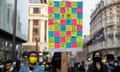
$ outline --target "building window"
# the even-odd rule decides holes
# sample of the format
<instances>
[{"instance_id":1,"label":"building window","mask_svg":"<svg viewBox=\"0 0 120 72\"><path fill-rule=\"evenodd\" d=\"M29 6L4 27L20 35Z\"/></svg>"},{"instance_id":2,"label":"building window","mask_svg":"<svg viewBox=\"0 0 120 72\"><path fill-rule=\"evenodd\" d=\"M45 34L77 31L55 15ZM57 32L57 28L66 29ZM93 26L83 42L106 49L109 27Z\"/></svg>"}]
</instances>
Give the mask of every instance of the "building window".
<instances>
[{"instance_id":1,"label":"building window","mask_svg":"<svg viewBox=\"0 0 120 72\"><path fill-rule=\"evenodd\" d=\"M38 19L34 19L33 22L34 25L38 25L39 24L39 20Z\"/></svg>"},{"instance_id":2,"label":"building window","mask_svg":"<svg viewBox=\"0 0 120 72\"><path fill-rule=\"evenodd\" d=\"M10 17L10 9L8 7L7 16L7 21L9 24L10 19L9 21Z\"/></svg>"},{"instance_id":3,"label":"building window","mask_svg":"<svg viewBox=\"0 0 120 72\"><path fill-rule=\"evenodd\" d=\"M39 34L39 29L37 28L33 28L33 34Z\"/></svg>"},{"instance_id":4,"label":"building window","mask_svg":"<svg viewBox=\"0 0 120 72\"><path fill-rule=\"evenodd\" d=\"M33 8L33 13L37 14L40 13L40 8Z\"/></svg>"},{"instance_id":5,"label":"building window","mask_svg":"<svg viewBox=\"0 0 120 72\"><path fill-rule=\"evenodd\" d=\"M118 6L117 7L117 12L120 12L120 5Z\"/></svg>"},{"instance_id":6,"label":"building window","mask_svg":"<svg viewBox=\"0 0 120 72\"><path fill-rule=\"evenodd\" d=\"M41 3L43 3L47 4L47 0L41 0Z\"/></svg>"},{"instance_id":7,"label":"building window","mask_svg":"<svg viewBox=\"0 0 120 72\"><path fill-rule=\"evenodd\" d=\"M117 16L118 23L120 23L120 16Z\"/></svg>"},{"instance_id":8,"label":"building window","mask_svg":"<svg viewBox=\"0 0 120 72\"><path fill-rule=\"evenodd\" d=\"M40 0L29 0L29 3L40 3L42 1Z\"/></svg>"}]
</instances>

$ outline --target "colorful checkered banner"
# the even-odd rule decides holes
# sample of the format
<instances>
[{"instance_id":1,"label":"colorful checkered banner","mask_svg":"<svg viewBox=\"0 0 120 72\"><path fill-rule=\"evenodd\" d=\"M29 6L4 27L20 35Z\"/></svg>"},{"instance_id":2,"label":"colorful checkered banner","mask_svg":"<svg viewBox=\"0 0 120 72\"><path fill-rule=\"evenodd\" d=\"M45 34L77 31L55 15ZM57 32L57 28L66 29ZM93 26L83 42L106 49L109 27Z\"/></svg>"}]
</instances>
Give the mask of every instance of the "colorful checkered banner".
<instances>
[{"instance_id":1,"label":"colorful checkered banner","mask_svg":"<svg viewBox=\"0 0 120 72\"><path fill-rule=\"evenodd\" d=\"M62 1L49 1L48 4L48 32L49 46L47 46L51 49L49 50L60 51L81 51L82 49L83 44L82 35L82 27L83 19L82 21L83 17L83 11L82 6L83 8L83 4L82 2L78 2Z\"/></svg>"}]
</instances>

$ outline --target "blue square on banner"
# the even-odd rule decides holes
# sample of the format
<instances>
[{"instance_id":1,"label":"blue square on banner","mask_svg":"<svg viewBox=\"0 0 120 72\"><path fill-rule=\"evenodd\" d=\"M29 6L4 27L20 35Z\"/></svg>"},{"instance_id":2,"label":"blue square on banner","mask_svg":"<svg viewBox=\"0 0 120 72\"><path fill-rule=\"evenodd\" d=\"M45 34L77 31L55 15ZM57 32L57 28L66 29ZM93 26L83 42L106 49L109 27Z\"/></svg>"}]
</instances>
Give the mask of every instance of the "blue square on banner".
<instances>
[{"instance_id":1,"label":"blue square on banner","mask_svg":"<svg viewBox=\"0 0 120 72\"><path fill-rule=\"evenodd\" d=\"M83 3L82 2L78 2L77 5L77 6L82 8L83 7Z\"/></svg>"},{"instance_id":2,"label":"blue square on banner","mask_svg":"<svg viewBox=\"0 0 120 72\"><path fill-rule=\"evenodd\" d=\"M72 37L71 40L72 42L76 42L77 41L76 37Z\"/></svg>"},{"instance_id":3,"label":"blue square on banner","mask_svg":"<svg viewBox=\"0 0 120 72\"><path fill-rule=\"evenodd\" d=\"M66 43L66 48L71 48L71 43Z\"/></svg>"},{"instance_id":4,"label":"blue square on banner","mask_svg":"<svg viewBox=\"0 0 120 72\"><path fill-rule=\"evenodd\" d=\"M82 31L77 31L77 35L80 36L82 36Z\"/></svg>"},{"instance_id":5,"label":"blue square on banner","mask_svg":"<svg viewBox=\"0 0 120 72\"><path fill-rule=\"evenodd\" d=\"M54 15L54 19L60 19L60 14L59 13L55 13Z\"/></svg>"},{"instance_id":6,"label":"blue square on banner","mask_svg":"<svg viewBox=\"0 0 120 72\"><path fill-rule=\"evenodd\" d=\"M62 31L66 31L66 26L62 25L61 24L60 30Z\"/></svg>"},{"instance_id":7,"label":"blue square on banner","mask_svg":"<svg viewBox=\"0 0 120 72\"><path fill-rule=\"evenodd\" d=\"M83 17L83 15L81 13L77 15L78 20L79 19L82 19Z\"/></svg>"},{"instance_id":8,"label":"blue square on banner","mask_svg":"<svg viewBox=\"0 0 120 72\"><path fill-rule=\"evenodd\" d=\"M54 7L55 7L59 8L60 6L60 2L55 1L54 3Z\"/></svg>"},{"instance_id":9,"label":"blue square on banner","mask_svg":"<svg viewBox=\"0 0 120 72\"><path fill-rule=\"evenodd\" d=\"M67 25L71 25L72 23L70 19L67 19L66 22Z\"/></svg>"},{"instance_id":10,"label":"blue square on banner","mask_svg":"<svg viewBox=\"0 0 120 72\"><path fill-rule=\"evenodd\" d=\"M49 31L49 37L53 37L54 36L54 32L53 31Z\"/></svg>"},{"instance_id":11,"label":"blue square on banner","mask_svg":"<svg viewBox=\"0 0 120 72\"><path fill-rule=\"evenodd\" d=\"M55 42L60 42L60 37L55 37Z\"/></svg>"},{"instance_id":12,"label":"blue square on banner","mask_svg":"<svg viewBox=\"0 0 120 72\"><path fill-rule=\"evenodd\" d=\"M72 8L72 13L77 13L77 8Z\"/></svg>"}]
</instances>

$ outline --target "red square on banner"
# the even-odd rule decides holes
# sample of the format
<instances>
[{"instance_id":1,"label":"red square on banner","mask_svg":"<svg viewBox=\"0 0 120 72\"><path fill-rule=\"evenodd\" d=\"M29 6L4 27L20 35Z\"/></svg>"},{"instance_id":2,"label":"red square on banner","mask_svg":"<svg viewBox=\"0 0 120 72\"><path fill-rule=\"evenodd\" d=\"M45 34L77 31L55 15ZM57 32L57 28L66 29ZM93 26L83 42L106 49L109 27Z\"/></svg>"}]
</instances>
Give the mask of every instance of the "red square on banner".
<instances>
[{"instance_id":1,"label":"red square on banner","mask_svg":"<svg viewBox=\"0 0 120 72\"><path fill-rule=\"evenodd\" d=\"M77 44L75 42L73 43L72 44L72 48L77 48Z\"/></svg>"},{"instance_id":2,"label":"red square on banner","mask_svg":"<svg viewBox=\"0 0 120 72\"><path fill-rule=\"evenodd\" d=\"M82 13L82 8L77 8L77 12L80 13Z\"/></svg>"},{"instance_id":3,"label":"red square on banner","mask_svg":"<svg viewBox=\"0 0 120 72\"><path fill-rule=\"evenodd\" d=\"M61 8L60 9L60 13L65 13L65 8L63 7Z\"/></svg>"},{"instance_id":4,"label":"red square on banner","mask_svg":"<svg viewBox=\"0 0 120 72\"><path fill-rule=\"evenodd\" d=\"M49 19L48 22L49 25L53 25L54 23L54 19Z\"/></svg>"},{"instance_id":5,"label":"red square on banner","mask_svg":"<svg viewBox=\"0 0 120 72\"><path fill-rule=\"evenodd\" d=\"M66 34L66 36L71 36L71 31L67 31Z\"/></svg>"},{"instance_id":6,"label":"red square on banner","mask_svg":"<svg viewBox=\"0 0 120 72\"><path fill-rule=\"evenodd\" d=\"M60 22L61 25L66 25L66 20L65 19L61 19Z\"/></svg>"},{"instance_id":7,"label":"red square on banner","mask_svg":"<svg viewBox=\"0 0 120 72\"><path fill-rule=\"evenodd\" d=\"M71 7L71 2L66 1L68 2L66 2L66 7Z\"/></svg>"},{"instance_id":8,"label":"red square on banner","mask_svg":"<svg viewBox=\"0 0 120 72\"><path fill-rule=\"evenodd\" d=\"M60 48L60 43L55 43L55 48Z\"/></svg>"},{"instance_id":9,"label":"red square on banner","mask_svg":"<svg viewBox=\"0 0 120 72\"><path fill-rule=\"evenodd\" d=\"M72 22L73 25L76 25L77 24L77 20L75 19L73 19Z\"/></svg>"},{"instance_id":10,"label":"red square on banner","mask_svg":"<svg viewBox=\"0 0 120 72\"><path fill-rule=\"evenodd\" d=\"M82 25L77 25L77 30L80 31L82 30Z\"/></svg>"},{"instance_id":11,"label":"red square on banner","mask_svg":"<svg viewBox=\"0 0 120 72\"><path fill-rule=\"evenodd\" d=\"M65 37L61 37L61 42L66 42L66 38Z\"/></svg>"},{"instance_id":12,"label":"red square on banner","mask_svg":"<svg viewBox=\"0 0 120 72\"><path fill-rule=\"evenodd\" d=\"M58 36L60 36L60 31L55 31L55 37Z\"/></svg>"},{"instance_id":13,"label":"red square on banner","mask_svg":"<svg viewBox=\"0 0 120 72\"><path fill-rule=\"evenodd\" d=\"M54 13L54 7L48 7L48 13Z\"/></svg>"}]
</instances>

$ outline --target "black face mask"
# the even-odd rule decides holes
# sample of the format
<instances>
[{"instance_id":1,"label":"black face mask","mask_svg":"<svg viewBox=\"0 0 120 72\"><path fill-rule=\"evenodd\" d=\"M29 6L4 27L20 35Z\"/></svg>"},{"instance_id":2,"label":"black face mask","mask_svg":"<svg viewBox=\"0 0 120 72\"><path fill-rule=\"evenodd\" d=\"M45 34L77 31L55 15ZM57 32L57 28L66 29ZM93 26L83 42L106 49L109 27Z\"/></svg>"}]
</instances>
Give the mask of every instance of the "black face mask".
<instances>
[{"instance_id":1,"label":"black face mask","mask_svg":"<svg viewBox=\"0 0 120 72\"><path fill-rule=\"evenodd\" d=\"M101 57L94 57L93 60L95 62L101 62Z\"/></svg>"}]
</instances>

